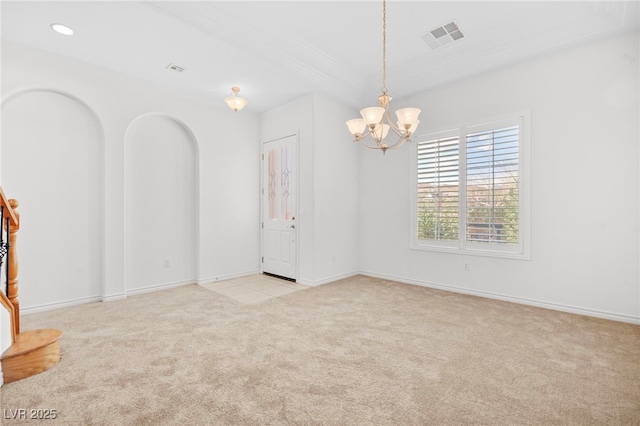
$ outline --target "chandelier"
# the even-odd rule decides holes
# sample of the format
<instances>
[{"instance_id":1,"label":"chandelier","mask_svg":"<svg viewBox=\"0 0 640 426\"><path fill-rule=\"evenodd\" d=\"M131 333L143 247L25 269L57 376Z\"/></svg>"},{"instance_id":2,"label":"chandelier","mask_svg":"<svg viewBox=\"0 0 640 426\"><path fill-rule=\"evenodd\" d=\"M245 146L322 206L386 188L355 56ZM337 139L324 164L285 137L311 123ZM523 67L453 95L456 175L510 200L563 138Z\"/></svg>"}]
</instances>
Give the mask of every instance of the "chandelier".
<instances>
[{"instance_id":1,"label":"chandelier","mask_svg":"<svg viewBox=\"0 0 640 426\"><path fill-rule=\"evenodd\" d=\"M397 123L393 123L390 113L390 106L391 96L387 94L386 81L386 0L383 0L383 28L382 93L378 98L378 106L365 108L360 111L362 118L348 120L346 124L355 138L353 142L361 142L366 148L381 150L384 155L388 149L396 149L403 145L415 131L419 123L418 117L421 111L417 108L403 108L396 111ZM390 129L398 137L397 141L389 144L385 141ZM375 145L371 141L368 136L372 139Z\"/></svg>"},{"instance_id":2,"label":"chandelier","mask_svg":"<svg viewBox=\"0 0 640 426\"><path fill-rule=\"evenodd\" d=\"M227 97L224 100L231 109L237 112L247 105L248 102L246 98L237 95L240 90L238 87L232 87L232 93Z\"/></svg>"}]
</instances>

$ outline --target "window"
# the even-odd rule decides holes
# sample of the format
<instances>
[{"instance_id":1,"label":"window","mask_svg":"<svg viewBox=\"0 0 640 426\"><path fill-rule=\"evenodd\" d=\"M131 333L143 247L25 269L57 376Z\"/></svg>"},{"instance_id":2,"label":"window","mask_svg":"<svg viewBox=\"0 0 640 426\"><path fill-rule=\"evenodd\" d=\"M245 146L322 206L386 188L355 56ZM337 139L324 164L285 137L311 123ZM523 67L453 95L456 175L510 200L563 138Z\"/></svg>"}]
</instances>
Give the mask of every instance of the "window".
<instances>
[{"instance_id":1,"label":"window","mask_svg":"<svg viewBox=\"0 0 640 426\"><path fill-rule=\"evenodd\" d=\"M528 257L528 205L527 142L525 123L527 117L523 116L416 137L415 153L412 157L416 187L413 196L413 222L414 227L412 248L442 250L511 257Z\"/></svg>"}]
</instances>

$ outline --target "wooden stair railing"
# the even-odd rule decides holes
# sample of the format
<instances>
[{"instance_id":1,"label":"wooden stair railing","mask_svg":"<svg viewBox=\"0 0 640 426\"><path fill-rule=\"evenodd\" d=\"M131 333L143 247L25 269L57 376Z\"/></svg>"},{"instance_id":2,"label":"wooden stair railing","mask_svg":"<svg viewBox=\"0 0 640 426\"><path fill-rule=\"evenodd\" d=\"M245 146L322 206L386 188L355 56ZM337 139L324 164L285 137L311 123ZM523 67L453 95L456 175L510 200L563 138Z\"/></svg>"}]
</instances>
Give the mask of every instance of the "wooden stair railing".
<instances>
[{"instance_id":1,"label":"wooden stair railing","mask_svg":"<svg viewBox=\"0 0 640 426\"><path fill-rule=\"evenodd\" d=\"M6 242L2 248L4 251L7 246L6 254L7 258L6 273L7 286L6 295L3 299L8 300L12 306L12 309L7 308L11 314L12 344L20 330L18 293L18 283L17 279L18 265L16 251L17 232L19 229L19 216L15 210L19 203L15 200L8 200L0 186L0 207L3 211L2 218L5 219L1 225L0 233L2 233L3 229L8 231L8 237ZM0 260L0 267L2 263ZM4 240L0 238L0 241Z\"/></svg>"},{"instance_id":2,"label":"wooden stair railing","mask_svg":"<svg viewBox=\"0 0 640 426\"><path fill-rule=\"evenodd\" d=\"M7 255L6 275L7 287L6 296L13 306L12 331L13 339L20 331L19 309L18 290L18 282L17 278L18 268L16 244L17 240L17 233L19 229L19 215L15 210L19 204L15 199L9 201L0 187L0 206L3 210L3 218L6 217L6 221L3 221L2 225L8 234L6 245L8 248Z\"/></svg>"},{"instance_id":3,"label":"wooden stair railing","mask_svg":"<svg viewBox=\"0 0 640 426\"><path fill-rule=\"evenodd\" d=\"M18 264L16 247L18 230L20 229L20 217L16 210L19 204L15 199L8 200L0 186L0 207L3 219L0 225L0 235L8 234L5 242L0 236L1 248L0 267L2 266L2 257L6 257L6 296L4 291L0 291L0 304L6 308L10 315L11 341L11 346L1 354L3 380L5 384L40 373L52 367L60 361L60 338L63 332L53 329L33 330L22 333L20 327L20 308L18 298ZM0 282L4 281L0 277Z\"/></svg>"}]
</instances>

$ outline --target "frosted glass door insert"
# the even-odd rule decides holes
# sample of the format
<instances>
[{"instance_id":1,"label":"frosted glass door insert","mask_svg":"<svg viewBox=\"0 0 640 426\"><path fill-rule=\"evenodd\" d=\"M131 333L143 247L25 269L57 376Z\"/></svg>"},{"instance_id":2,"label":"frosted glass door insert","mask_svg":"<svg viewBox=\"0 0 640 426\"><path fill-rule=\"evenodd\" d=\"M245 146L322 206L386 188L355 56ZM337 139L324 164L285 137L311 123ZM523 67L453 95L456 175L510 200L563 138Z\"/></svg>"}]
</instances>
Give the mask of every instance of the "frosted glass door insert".
<instances>
[{"instance_id":1,"label":"frosted glass door insert","mask_svg":"<svg viewBox=\"0 0 640 426\"><path fill-rule=\"evenodd\" d=\"M270 149L268 153L268 174L269 178L268 187L269 220L291 220L293 216L291 202L291 180L292 176L291 171L292 167L291 156L292 149L288 146Z\"/></svg>"}]
</instances>

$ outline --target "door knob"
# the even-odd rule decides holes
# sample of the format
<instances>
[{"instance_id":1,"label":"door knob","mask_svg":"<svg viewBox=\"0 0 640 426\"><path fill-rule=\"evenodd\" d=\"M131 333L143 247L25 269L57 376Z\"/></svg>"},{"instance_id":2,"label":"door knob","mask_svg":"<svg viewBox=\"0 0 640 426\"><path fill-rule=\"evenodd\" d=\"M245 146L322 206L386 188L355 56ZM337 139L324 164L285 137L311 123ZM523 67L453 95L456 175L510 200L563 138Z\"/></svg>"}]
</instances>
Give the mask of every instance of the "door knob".
<instances>
[{"instance_id":1,"label":"door knob","mask_svg":"<svg viewBox=\"0 0 640 426\"><path fill-rule=\"evenodd\" d=\"M295 229L295 225L290 225L292 226L288 226L290 227L288 228Z\"/></svg>"}]
</instances>

